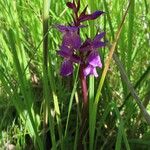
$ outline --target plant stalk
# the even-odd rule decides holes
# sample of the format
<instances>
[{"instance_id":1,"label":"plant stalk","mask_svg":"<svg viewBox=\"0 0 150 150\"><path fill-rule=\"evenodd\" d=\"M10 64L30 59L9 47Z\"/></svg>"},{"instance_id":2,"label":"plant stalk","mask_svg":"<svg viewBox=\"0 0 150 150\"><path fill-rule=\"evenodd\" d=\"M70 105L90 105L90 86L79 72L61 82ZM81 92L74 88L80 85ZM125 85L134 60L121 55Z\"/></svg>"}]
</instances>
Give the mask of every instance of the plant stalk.
<instances>
[{"instance_id":1,"label":"plant stalk","mask_svg":"<svg viewBox=\"0 0 150 150\"><path fill-rule=\"evenodd\" d=\"M84 66L82 63L80 66L80 71L79 69L80 73L81 86L82 92L83 103L82 114L82 121L80 130L80 134L78 147L79 149L83 148L83 143L82 145L83 138L86 132L88 116L88 93L87 86L86 77L85 77L83 72Z\"/></svg>"},{"instance_id":2,"label":"plant stalk","mask_svg":"<svg viewBox=\"0 0 150 150\"><path fill-rule=\"evenodd\" d=\"M43 137L45 145L46 145L46 140L47 132L46 132L48 125L48 120L49 106L48 102L49 98L48 90L49 92L48 83L48 69L47 71L48 65L48 33L47 35L48 31L48 22L49 14L50 0L43 0L43 84L44 94L43 111L43 119L44 117L43 124L43 131L44 129Z\"/></svg>"},{"instance_id":3,"label":"plant stalk","mask_svg":"<svg viewBox=\"0 0 150 150\"><path fill-rule=\"evenodd\" d=\"M86 78L83 73L84 65L81 65L80 68L80 74L81 86L82 90L83 104L83 108L86 108L88 104L88 96L87 87Z\"/></svg>"}]
</instances>

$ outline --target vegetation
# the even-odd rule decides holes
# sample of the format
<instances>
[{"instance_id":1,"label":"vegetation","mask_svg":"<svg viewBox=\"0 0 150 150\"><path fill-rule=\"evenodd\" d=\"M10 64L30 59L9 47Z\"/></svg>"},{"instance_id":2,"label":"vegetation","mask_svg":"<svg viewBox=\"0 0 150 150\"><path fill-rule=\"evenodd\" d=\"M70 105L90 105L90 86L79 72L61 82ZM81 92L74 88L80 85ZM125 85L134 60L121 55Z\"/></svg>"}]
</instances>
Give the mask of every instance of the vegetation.
<instances>
[{"instance_id":1,"label":"vegetation","mask_svg":"<svg viewBox=\"0 0 150 150\"><path fill-rule=\"evenodd\" d=\"M79 65L74 66L74 74L65 78L60 75L60 66L62 62L62 58L57 53L61 44L62 37L59 31L54 27L57 25L65 25L72 21L72 12L65 4L69 1L61 0L58 1L50 0L37 1L21 0L16 1L6 0L0 2L0 30L1 28L0 37L0 114L0 149L8 149L11 147L17 150L24 149L37 149L41 150L54 149L70 150L71 149L80 149L80 142L85 149L95 150L99 149L103 150L116 149L114 150L131 149L148 150L150 146L150 107L149 103L150 99L150 15L150 5L147 0L115 0L111 1L107 0L81 0L81 12L88 3L88 13L100 10L105 12L102 17L83 23L88 26L80 32L83 40L87 37L94 37L97 31L105 31L106 33L104 40L107 41L107 45L99 50L103 66L102 69L98 69L99 78L91 76L87 77L89 105L88 120L83 136L80 138L82 123L82 116L83 100L80 80L78 77Z\"/></svg>"}]
</instances>

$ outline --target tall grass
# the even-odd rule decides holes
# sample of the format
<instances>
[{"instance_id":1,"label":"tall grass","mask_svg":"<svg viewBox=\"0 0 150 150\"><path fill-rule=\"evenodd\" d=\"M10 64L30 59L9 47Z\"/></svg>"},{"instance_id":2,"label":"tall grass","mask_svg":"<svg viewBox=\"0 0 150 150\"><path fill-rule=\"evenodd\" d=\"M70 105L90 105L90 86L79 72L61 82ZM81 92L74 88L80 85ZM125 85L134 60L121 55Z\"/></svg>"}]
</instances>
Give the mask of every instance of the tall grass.
<instances>
[{"instance_id":1,"label":"tall grass","mask_svg":"<svg viewBox=\"0 0 150 150\"><path fill-rule=\"evenodd\" d=\"M51 0L35 1L22 1L24 0L14 1L6 0L0 2L0 8L1 12L0 17L0 40L0 118L0 149L5 149L8 145L13 144L18 149L30 149L77 149L80 135L82 105L81 86L78 78L79 66L75 66L75 71L72 76L64 78L60 76L59 71L62 59L57 55L57 51L61 42L61 34L53 27L57 24L66 24L71 21L71 11L67 9L64 0L57 2ZM82 37L85 38L86 34L91 37L95 36L97 30L106 32L105 42L107 40L107 46L99 50L103 64L103 70L98 70L99 78L88 77L89 117L88 128L81 142L84 146L84 149L88 149L92 150L97 149L148 149L150 137L150 127L149 129L150 119L149 115L150 109L149 103L150 97L150 63L149 59L150 55L150 19L149 10L150 6L147 0L139 1L132 0L128 8L129 1L125 0L103 1L81 0L81 10L88 4L88 12L92 12L96 10L102 10L106 12L101 18L87 23L88 27L81 32Z\"/></svg>"}]
</instances>

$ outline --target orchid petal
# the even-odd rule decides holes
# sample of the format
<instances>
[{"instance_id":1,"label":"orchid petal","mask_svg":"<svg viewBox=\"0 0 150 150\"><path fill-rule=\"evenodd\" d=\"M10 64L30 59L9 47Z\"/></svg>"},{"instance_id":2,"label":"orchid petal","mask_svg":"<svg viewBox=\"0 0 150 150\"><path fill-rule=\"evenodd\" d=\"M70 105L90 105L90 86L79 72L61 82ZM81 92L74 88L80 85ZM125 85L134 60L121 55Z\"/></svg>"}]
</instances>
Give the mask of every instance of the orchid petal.
<instances>
[{"instance_id":1,"label":"orchid petal","mask_svg":"<svg viewBox=\"0 0 150 150\"><path fill-rule=\"evenodd\" d=\"M63 40L62 45L64 45L68 47L70 49L78 49L81 45L81 39L79 35L78 36L77 32L66 32L63 36Z\"/></svg>"},{"instance_id":2,"label":"orchid petal","mask_svg":"<svg viewBox=\"0 0 150 150\"><path fill-rule=\"evenodd\" d=\"M94 49L95 49L106 46L106 42L98 41L93 41L92 45Z\"/></svg>"},{"instance_id":3,"label":"orchid petal","mask_svg":"<svg viewBox=\"0 0 150 150\"><path fill-rule=\"evenodd\" d=\"M91 39L87 38L89 39L85 39L87 40L81 45L80 50L81 51L88 51L90 48L92 42Z\"/></svg>"},{"instance_id":4,"label":"orchid petal","mask_svg":"<svg viewBox=\"0 0 150 150\"><path fill-rule=\"evenodd\" d=\"M107 33L104 32L99 33L101 34L96 35L93 41L98 41L102 39L105 35Z\"/></svg>"},{"instance_id":5,"label":"orchid petal","mask_svg":"<svg viewBox=\"0 0 150 150\"><path fill-rule=\"evenodd\" d=\"M94 13L87 15L88 14L82 15L79 17L80 22L86 21L89 20L93 20L97 18L102 14L105 12L102 11L95 11Z\"/></svg>"},{"instance_id":6,"label":"orchid petal","mask_svg":"<svg viewBox=\"0 0 150 150\"><path fill-rule=\"evenodd\" d=\"M59 51L56 52L61 56L65 58L69 58L72 54L73 56L73 50L68 48L68 47L62 44Z\"/></svg>"},{"instance_id":7,"label":"orchid petal","mask_svg":"<svg viewBox=\"0 0 150 150\"><path fill-rule=\"evenodd\" d=\"M60 74L63 76L68 76L72 74L73 72L73 63L68 60L65 60L62 64Z\"/></svg>"},{"instance_id":8,"label":"orchid petal","mask_svg":"<svg viewBox=\"0 0 150 150\"><path fill-rule=\"evenodd\" d=\"M91 75L95 75L93 76L98 77L98 75L96 69L96 68L91 65L89 65L83 70L84 76Z\"/></svg>"},{"instance_id":9,"label":"orchid petal","mask_svg":"<svg viewBox=\"0 0 150 150\"><path fill-rule=\"evenodd\" d=\"M94 67L98 67L102 68L102 65L100 57L97 51L92 51L94 52L91 52L87 59L88 63Z\"/></svg>"}]
</instances>

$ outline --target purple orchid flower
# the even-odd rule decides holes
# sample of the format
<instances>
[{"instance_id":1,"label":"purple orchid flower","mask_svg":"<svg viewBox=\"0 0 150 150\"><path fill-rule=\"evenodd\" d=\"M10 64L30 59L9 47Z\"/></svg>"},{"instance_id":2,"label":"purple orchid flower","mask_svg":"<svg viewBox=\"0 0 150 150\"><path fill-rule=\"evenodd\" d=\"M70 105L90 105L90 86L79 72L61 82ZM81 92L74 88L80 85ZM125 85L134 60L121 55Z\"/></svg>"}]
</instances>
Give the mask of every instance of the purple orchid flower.
<instances>
[{"instance_id":1,"label":"purple orchid flower","mask_svg":"<svg viewBox=\"0 0 150 150\"><path fill-rule=\"evenodd\" d=\"M68 26L58 25L57 28L63 33L63 37L62 44L63 45L67 47L72 50L74 49L78 49L80 47L81 43L81 39L78 33L79 28L84 27L82 26L77 27L75 26Z\"/></svg>"},{"instance_id":2,"label":"purple orchid flower","mask_svg":"<svg viewBox=\"0 0 150 150\"><path fill-rule=\"evenodd\" d=\"M94 50L96 51L91 52L87 59L87 63L86 66L83 71L84 72L84 76L91 75L95 75L93 76L98 77L97 70L96 72L96 67L102 68L102 65L100 57L98 53L98 51Z\"/></svg>"},{"instance_id":3,"label":"purple orchid flower","mask_svg":"<svg viewBox=\"0 0 150 150\"><path fill-rule=\"evenodd\" d=\"M105 33L103 32L99 34L95 36L96 37L92 40L88 38L83 44L80 48L81 51L87 54L86 57L86 62L85 64L86 66L83 71L85 76L90 75L95 75L93 76L98 77L97 70L96 72L96 67L102 68L102 65L100 57L98 52L98 48L100 48L104 46L105 46L105 42L99 41L104 37Z\"/></svg>"},{"instance_id":4,"label":"purple orchid flower","mask_svg":"<svg viewBox=\"0 0 150 150\"><path fill-rule=\"evenodd\" d=\"M73 18L74 24L74 25L67 26L61 25L57 25L56 27L62 34L62 43L58 52L59 55L64 58L64 61L62 62L60 74L63 76L67 76L72 74L73 72L73 65L76 63L82 65L83 70L83 74L86 78L87 75L94 75L95 77L99 77L98 76L96 69L97 67L102 68L102 65L100 57L98 52L98 48L105 46L105 42L101 41L105 34L105 32L96 35L94 39L87 38L85 42L82 42L80 37L79 30L86 26L81 25L82 22L89 20L93 20L97 18L102 14L105 12L101 11L95 11L94 13L90 14L86 14L87 6L84 9L81 13L82 14L78 14L80 6L80 0L76 3L75 4L75 0L72 1L74 2L69 2L67 3L67 7L73 10L74 14Z\"/></svg>"},{"instance_id":5,"label":"purple orchid flower","mask_svg":"<svg viewBox=\"0 0 150 150\"><path fill-rule=\"evenodd\" d=\"M59 25L57 27L63 34L62 45L60 47L60 51L59 49L58 54L64 58L64 62L62 63L61 68L60 74L63 76L67 76L71 74L72 74L73 70L73 64L76 63L80 63L80 58L77 54L76 56L76 50L77 52L80 47L81 43L81 39L78 33L77 33L80 27L71 26L67 26Z\"/></svg>"},{"instance_id":6,"label":"purple orchid flower","mask_svg":"<svg viewBox=\"0 0 150 150\"><path fill-rule=\"evenodd\" d=\"M102 65L100 57L98 52L98 48L99 48L105 45L105 42L99 41L104 37L105 33L103 32L99 34L95 36L96 37L92 40L88 38L81 46L81 42L77 42L79 41L78 38L74 38L74 43L78 43L78 47L79 47L77 50L77 44L72 44L72 46L68 45L72 42L70 41L69 43L64 40L68 40L68 38L63 38L63 41L59 51L58 50L58 54L64 58L64 62L62 63L61 70L61 75L63 76L67 76L71 74L72 74L73 70L73 65L74 63L83 64L85 65L85 67L83 71L84 72L84 76L91 75L95 75L93 76L98 77L97 70L96 72L96 67L102 68ZM81 56L77 55L77 53L80 53ZM85 56L85 58L80 57L82 56ZM63 36L66 36L64 33ZM75 32L77 31L73 31ZM77 33L73 33L75 34Z\"/></svg>"},{"instance_id":7,"label":"purple orchid flower","mask_svg":"<svg viewBox=\"0 0 150 150\"><path fill-rule=\"evenodd\" d=\"M60 74L63 76L68 76L72 74L73 73L74 65L75 63L80 65L79 70L79 76L81 83L81 87L83 100L82 121L81 129L81 133L83 133L87 119L88 109L88 92L86 78L88 75L92 75L96 77L98 77L97 68L102 68L102 64L98 49L104 46L105 46L105 42L101 41L105 34L105 32L96 35L93 39L89 38L87 38L84 42L81 40L80 33L80 29L85 26L82 25L83 22L96 19L104 13L103 11L96 11L90 14L86 14L87 6L85 7L83 11L79 14L80 4L80 0L77 1L77 3L73 0L73 2L67 2L67 7L73 10L73 16L72 14L73 19L73 23L72 23L68 26L61 25L57 25L56 27L62 34L62 42L60 46L60 50L58 52L59 55L64 59L61 65ZM79 141L79 146L83 145L82 144L82 134Z\"/></svg>"}]
</instances>

